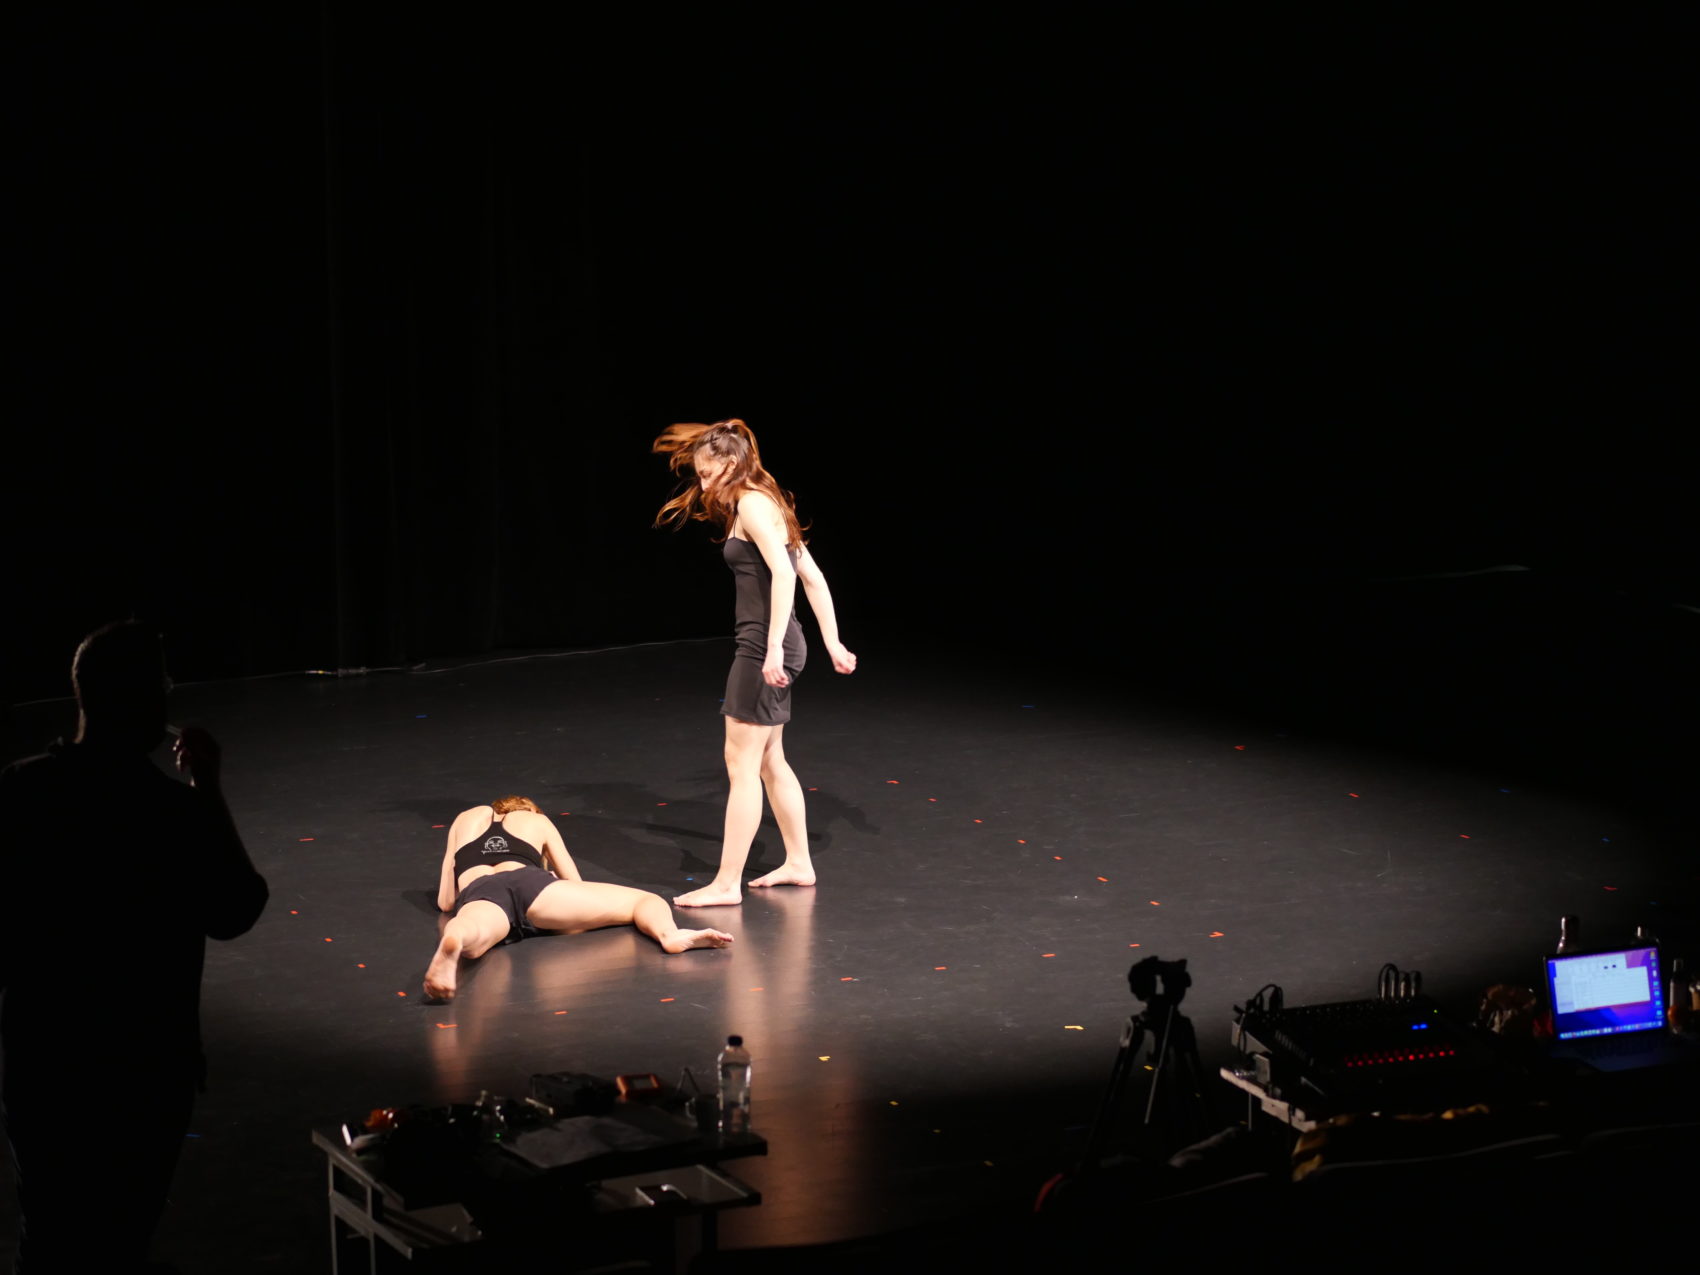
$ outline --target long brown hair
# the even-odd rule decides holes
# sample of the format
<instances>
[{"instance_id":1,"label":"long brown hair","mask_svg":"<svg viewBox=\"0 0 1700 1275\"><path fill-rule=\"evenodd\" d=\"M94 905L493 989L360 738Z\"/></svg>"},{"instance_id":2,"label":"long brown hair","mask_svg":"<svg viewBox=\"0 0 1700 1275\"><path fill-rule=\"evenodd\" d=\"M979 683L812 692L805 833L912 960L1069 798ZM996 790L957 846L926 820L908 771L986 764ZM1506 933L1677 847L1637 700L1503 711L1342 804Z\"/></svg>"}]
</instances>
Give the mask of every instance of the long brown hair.
<instances>
[{"instance_id":1,"label":"long brown hair","mask_svg":"<svg viewBox=\"0 0 1700 1275\"><path fill-rule=\"evenodd\" d=\"M787 548L800 548L806 544L793 499L763 467L755 437L743 420L732 418L711 424L685 423L671 425L652 443L652 452L667 456L670 469L686 479L657 514L654 526L679 526L688 520L709 521L719 526L721 541L730 534L737 514L737 495L750 488L765 493L778 505L787 526ZM731 465L727 473L711 490L704 491L694 474L694 459L700 452Z\"/></svg>"}]
</instances>

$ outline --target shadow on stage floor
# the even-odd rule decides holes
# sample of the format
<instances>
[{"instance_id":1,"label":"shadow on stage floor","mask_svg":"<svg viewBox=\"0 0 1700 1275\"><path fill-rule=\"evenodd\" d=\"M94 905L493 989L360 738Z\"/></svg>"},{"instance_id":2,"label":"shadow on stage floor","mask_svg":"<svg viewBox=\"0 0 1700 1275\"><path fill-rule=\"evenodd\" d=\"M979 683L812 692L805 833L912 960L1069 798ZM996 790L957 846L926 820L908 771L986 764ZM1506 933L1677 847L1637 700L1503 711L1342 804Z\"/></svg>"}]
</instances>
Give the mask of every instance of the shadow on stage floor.
<instances>
[{"instance_id":1,"label":"shadow on stage floor","mask_svg":"<svg viewBox=\"0 0 1700 1275\"><path fill-rule=\"evenodd\" d=\"M724 793L717 696L729 645L718 640L450 667L354 680L284 678L183 687L174 711L224 741L229 799L273 898L253 933L209 952L203 1003L211 1068L158 1247L186 1272L325 1269L324 1177L308 1132L381 1106L523 1093L536 1072L708 1074L725 1034L742 1032L756 1057L754 1112L772 1154L738 1166L765 1202L724 1220L728 1250L839 1243L853 1260L868 1236L978 1217L982 1240L1029 1206L1046 1177L1078 1156L1131 1002L1125 971L1148 954L1190 962L1192 1015L1207 1071L1227 1061L1232 1005L1274 981L1292 1005L1370 996L1383 961L1423 971L1431 994L1466 1016L1488 982L1531 982L1562 913L1581 913L1597 934L1652 923L1672 947L1694 939L1696 880L1675 798L1684 696L1670 652L1694 653L1660 616L1617 631L1599 612L1554 628L1553 598L1502 582L1248 615L1255 594L1127 619L1127 645L1045 653L987 649L941 666L866 644L854 678L835 677L821 658L802 678L786 748L807 792L820 888L755 893L708 921L736 934L734 948L668 957L627 929L497 948L470 970L453 1005L426 1005L419 982L439 929L432 898L444 827L461 808L509 791L533 796L558 824L586 876L676 895L713 872ZM66 728L66 705L34 705L12 715L15 754ZM777 832L764 824L750 872L778 862ZM100 1013L94 989L71 1013ZM1223 1089L1222 1120L1242 1112Z\"/></svg>"}]
</instances>

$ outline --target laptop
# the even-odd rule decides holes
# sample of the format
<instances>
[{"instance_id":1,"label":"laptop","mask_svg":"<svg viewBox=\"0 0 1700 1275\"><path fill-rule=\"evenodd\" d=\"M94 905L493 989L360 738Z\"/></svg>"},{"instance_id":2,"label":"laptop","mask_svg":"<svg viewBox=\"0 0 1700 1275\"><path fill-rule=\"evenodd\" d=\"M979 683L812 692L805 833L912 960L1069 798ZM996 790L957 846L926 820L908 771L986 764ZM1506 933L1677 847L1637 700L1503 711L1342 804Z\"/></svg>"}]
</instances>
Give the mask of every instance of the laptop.
<instances>
[{"instance_id":1,"label":"laptop","mask_svg":"<svg viewBox=\"0 0 1700 1275\"><path fill-rule=\"evenodd\" d=\"M1546 987L1555 1032L1550 1056L1578 1060L1599 1071L1622 1071L1692 1060L1700 1055L1691 1042L1675 1039L1667 1029L1659 948L1654 943L1618 949L1548 956L1545 961Z\"/></svg>"}]
</instances>

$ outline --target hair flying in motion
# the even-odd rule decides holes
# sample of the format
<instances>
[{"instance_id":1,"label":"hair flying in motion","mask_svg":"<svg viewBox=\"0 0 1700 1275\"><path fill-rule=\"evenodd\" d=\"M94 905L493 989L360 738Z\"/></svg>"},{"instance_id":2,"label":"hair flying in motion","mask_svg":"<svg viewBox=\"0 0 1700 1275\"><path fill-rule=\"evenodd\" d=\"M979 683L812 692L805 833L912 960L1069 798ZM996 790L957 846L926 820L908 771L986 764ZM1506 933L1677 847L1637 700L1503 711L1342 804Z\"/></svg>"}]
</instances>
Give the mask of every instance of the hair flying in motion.
<instances>
[{"instance_id":1,"label":"hair flying in motion","mask_svg":"<svg viewBox=\"0 0 1700 1275\"><path fill-rule=\"evenodd\" d=\"M737 512L737 495L750 488L765 493L779 506L787 528L787 546L796 549L806 544L793 499L763 467L755 437L743 420L733 418L709 424L685 423L671 425L653 442L652 451L667 456L671 471L688 474L684 483L660 510L653 525L678 527L688 520L708 521L718 525L721 541L730 534ZM695 479L694 462L700 454L728 464L730 468L706 491Z\"/></svg>"}]
</instances>

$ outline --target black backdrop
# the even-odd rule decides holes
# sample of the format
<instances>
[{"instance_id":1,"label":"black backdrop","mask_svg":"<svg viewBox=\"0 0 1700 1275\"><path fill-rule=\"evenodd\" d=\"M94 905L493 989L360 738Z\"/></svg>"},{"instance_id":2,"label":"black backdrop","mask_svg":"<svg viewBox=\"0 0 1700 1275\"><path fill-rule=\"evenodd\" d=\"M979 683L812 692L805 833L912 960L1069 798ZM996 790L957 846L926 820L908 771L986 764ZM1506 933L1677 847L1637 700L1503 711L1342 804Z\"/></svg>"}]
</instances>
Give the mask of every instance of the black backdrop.
<instances>
[{"instance_id":1,"label":"black backdrop","mask_svg":"<svg viewBox=\"0 0 1700 1275\"><path fill-rule=\"evenodd\" d=\"M744 415L809 519L856 645L967 644L1035 657L1114 647L1119 626L1158 624L1204 596L1280 581L1523 563L1661 599L1692 601L1694 519L1682 449L1691 428L1691 9L1448 18L1413 10L1151 16L1116 5L694 9L539 16L542 6L267 5L53 8L14 18L6 89L17 128L12 300L23 331L7 449L9 699L64 693L68 651L93 624L134 610L167 626L179 680L714 634L726 630L727 591L703 537L647 529L668 482L646 443L668 421Z\"/></svg>"}]
</instances>

